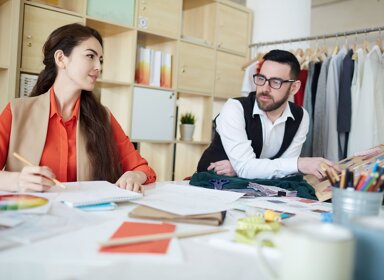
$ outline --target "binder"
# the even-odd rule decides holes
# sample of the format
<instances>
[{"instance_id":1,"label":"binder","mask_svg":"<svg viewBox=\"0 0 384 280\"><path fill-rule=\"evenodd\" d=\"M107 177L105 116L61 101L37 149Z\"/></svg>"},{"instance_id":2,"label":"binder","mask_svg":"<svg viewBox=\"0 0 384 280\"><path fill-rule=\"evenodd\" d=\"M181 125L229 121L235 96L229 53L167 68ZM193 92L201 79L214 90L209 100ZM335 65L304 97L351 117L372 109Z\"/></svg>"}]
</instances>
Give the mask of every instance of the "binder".
<instances>
[{"instance_id":1,"label":"binder","mask_svg":"<svg viewBox=\"0 0 384 280\"><path fill-rule=\"evenodd\" d=\"M151 50L150 53L151 58L150 65L150 86L153 86L160 87L161 64L161 62L162 52L155 50Z\"/></svg>"},{"instance_id":2,"label":"binder","mask_svg":"<svg viewBox=\"0 0 384 280\"><path fill-rule=\"evenodd\" d=\"M149 85L150 73L150 56L151 50L147 48L142 47L138 47L137 50L137 56L135 74L135 82L140 84Z\"/></svg>"},{"instance_id":3,"label":"binder","mask_svg":"<svg viewBox=\"0 0 384 280\"><path fill-rule=\"evenodd\" d=\"M162 87L171 88L171 77L172 61L172 57L170 53L162 53L161 62L161 73L160 86Z\"/></svg>"}]
</instances>

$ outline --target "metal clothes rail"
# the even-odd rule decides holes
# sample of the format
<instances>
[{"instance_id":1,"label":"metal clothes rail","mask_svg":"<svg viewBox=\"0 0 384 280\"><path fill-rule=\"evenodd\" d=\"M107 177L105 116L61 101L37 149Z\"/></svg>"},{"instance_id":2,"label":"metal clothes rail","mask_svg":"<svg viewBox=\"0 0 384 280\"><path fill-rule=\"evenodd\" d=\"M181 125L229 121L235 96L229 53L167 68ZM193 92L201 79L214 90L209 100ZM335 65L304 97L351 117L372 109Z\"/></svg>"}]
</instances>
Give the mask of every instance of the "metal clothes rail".
<instances>
[{"instance_id":1,"label":"metal clothes rail","mask_svg":"<svg viewBox=\"0 0 384 280\"><path fill-rule=\"evenodd\" d=\"M382 27L367 28L349 31L329 34L311 36L309 37L305 37L289 39L274 41L253 43L249 45L249 48L259 47L271 45L275 45L280 44L297 42L304 41L309 41L323 39L331 38L344 37L352 35L364 34L374 32L379 32L384 31L384 26L380 26Z\"/></svg>"}]
</instances>

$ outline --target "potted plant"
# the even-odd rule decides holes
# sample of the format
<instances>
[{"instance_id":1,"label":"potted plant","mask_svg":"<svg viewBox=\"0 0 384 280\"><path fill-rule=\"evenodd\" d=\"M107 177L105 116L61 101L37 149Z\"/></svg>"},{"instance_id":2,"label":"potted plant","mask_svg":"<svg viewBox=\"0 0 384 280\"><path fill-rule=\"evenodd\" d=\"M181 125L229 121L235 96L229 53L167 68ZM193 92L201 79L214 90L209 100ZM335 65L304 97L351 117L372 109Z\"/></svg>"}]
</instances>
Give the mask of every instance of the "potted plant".
<instances>
[{"instance_id":1,"label":"potted plant","mask_svg":"<svg viewBox=\"0 0 384 280\"><path fill-rule=\"evenodd\" d=\"M195 127L195 116L193 113L189 112L182 114L180 120L181 124L180 125L180 130L181 140L190 141L192 141L194 129Z\"/></svg>"}]
</instances>

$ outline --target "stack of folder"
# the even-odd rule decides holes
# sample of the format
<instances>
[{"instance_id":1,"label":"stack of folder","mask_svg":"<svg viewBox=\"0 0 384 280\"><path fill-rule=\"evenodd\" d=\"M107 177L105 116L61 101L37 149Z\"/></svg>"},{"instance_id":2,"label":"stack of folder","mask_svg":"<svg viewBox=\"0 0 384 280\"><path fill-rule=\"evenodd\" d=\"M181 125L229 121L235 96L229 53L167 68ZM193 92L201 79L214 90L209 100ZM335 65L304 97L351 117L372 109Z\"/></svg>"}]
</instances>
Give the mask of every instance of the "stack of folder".
<instances>
[{"instance_id":1,"label":"stack of folder","mask_svg":"<svg viewBox=\"0 0 384 280\"><path fill-rule=\"evenodd\" d=\"M135 218L148 219L167 221L177 222L198 224L211 225L217 226L221 225L224 221L226 213L225 211L221 212L211 213L207 214L191 215L179 215L152 208L145 206L138 206L133 210L129 213L129 217Z\"/></svg>"}]
</instances>

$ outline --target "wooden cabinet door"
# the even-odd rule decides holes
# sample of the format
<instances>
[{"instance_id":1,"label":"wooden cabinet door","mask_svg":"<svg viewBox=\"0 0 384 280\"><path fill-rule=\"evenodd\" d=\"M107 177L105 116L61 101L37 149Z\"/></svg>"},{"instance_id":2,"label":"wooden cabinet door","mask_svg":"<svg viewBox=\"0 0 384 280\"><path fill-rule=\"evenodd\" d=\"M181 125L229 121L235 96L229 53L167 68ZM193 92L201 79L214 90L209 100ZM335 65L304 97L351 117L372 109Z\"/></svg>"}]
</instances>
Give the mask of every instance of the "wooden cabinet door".
<instances>
[{"instance_id":1,"label":"wooden cabinet door","mask_svg":"<svg viewBox=\"0 0 384 280\"><path fill-rule=\"evenodd\" d=\"M182 90L202 92L203 93L212 93L213 89L214 81L214 70L215 50L208 48L187 43L181 41L179 48L179 57L178 84L178 88Z\"/></svg>"},{"instance_id":2,"label":"wooden cabinet door","mask_svg":"<svg viewBox=\"0 0 384 280\"><path fill-rule=\"evenodd\" d=\"M230 54L222 52L217 52L216 77L215 92L214 96L217 97L228 98L233 97L237 97L241 96L241 89L243 77L243 71L240 69L245 62L245 58L241 56L235 55Z\"/></svg>"},{"instance_id":3,"label":"wooden cabinet door","mask_svg":"<svg viewBox=\"0 0 384 280\"><path fill-rule=\"evenodd\" d=\"M74 16L29 5L25 5L24 14L24 23L22 43L22 50L21 69L39 73L43 68L42 62L43 58L42 48L49 35L54 29L67 24L78 22L82 22L82 18Z\"/></svg>"},{"instance_id":4,"label":"wooden cabinet door","mask_svg":"<svg viewBox=\"0 0 384 280\"><path fill-rule=\"evenodd\" d=\"M247 12L231 7L222 4L218 4L217 36L216 38L217 48L219 49L237 52L242 55L246 55L248 51L249 37L249 15Z\"/></svg>"},{"instance_id":5,"label":"wooden cabinet door","mask_svg":"<svg viewBox=\"0 0 384 280\"><path fill-rule=\"evenodd\" d=\"M151 32L161 35L168 36L172 38L178 38L180 33L181 7L182 1L176 0L138 0L138 21L137 25L139 30Z\"/></svg>"}]
</instances>

